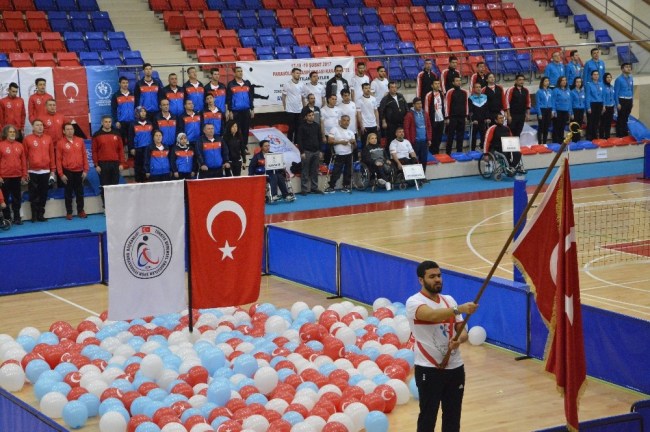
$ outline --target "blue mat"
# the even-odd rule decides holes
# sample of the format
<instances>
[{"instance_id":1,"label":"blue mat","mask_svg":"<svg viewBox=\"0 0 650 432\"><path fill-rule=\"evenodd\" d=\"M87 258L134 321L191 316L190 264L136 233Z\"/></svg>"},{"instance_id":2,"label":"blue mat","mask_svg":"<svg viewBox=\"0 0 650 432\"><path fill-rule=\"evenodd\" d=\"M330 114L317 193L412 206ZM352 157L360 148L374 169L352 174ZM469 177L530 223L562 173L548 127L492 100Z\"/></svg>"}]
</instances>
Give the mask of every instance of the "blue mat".
<instances>
[{"instance_id":1,"label":"blue mat","mask_svg":"<svg viewBox=\"0 0 650 432\"><path fill-rule=\"evenodd\" d=\"M266 206L265 214L274 214L369 204L410 199L414 199L493 190L511 189L515 179L506 177L500 182L483 179L477 175L475 176L436 180L422 186L419 191L414 188L410 188L404 191L397 190L387 191L378 188L375 192L367 191L354 191L350 194L338 192L326 195L310 195L303 197L298 195L296 201L289 203L280 202L275 204ZM8 231L0 231L0 239L10 237L88 229L94 232L105 232L105 218L103 214L96 214L84 219L75 218L71 221L61 218L51 219L46 223L32 223L28 220L21 226L14 226ZM641 174L643 170L643 158L629 160L577 165L571 167L571 176L573 181L634 174ZM538 184L544 173L544 169L530 170L527 176L529 186Z\"/></svg>"}]
</instances>

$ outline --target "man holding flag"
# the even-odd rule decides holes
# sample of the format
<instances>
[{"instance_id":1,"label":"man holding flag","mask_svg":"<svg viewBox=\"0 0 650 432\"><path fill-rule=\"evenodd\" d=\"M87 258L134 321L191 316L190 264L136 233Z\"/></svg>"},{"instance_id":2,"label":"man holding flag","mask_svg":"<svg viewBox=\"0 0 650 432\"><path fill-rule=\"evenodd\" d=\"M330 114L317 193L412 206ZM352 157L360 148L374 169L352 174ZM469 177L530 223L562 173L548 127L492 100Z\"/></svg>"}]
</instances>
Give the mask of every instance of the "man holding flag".
<instances>
[{"instance_id":1,"label":"man holding flag","mask_svg":"<svg viewBox=\"0 0 650 432\"><path fill-rule=\"evenodd\" d=\"M571 432L579 429L578 410L578 400L586 378L586 366L582 323L577 254L572 195L568 160L565 158L563 165L558 171L535 214L515 243L513 254L516 264L525 276L534 293L538 308L549 330L548 352L546 354L546 371L554 373L559 391L563 394L567 427Z\"/></svg>"}]
</instances>

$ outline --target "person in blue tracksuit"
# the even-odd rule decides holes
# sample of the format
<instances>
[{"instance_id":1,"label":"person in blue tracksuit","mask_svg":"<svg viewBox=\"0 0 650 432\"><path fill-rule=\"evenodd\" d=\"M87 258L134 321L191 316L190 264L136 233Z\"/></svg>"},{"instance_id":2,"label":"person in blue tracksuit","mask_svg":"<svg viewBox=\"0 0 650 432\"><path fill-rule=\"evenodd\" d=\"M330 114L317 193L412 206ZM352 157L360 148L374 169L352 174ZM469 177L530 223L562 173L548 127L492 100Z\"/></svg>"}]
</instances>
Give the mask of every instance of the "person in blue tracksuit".
<instances>
[{"instance_id":1,"label":"person in blue tracksuit","mask_svg":"<svg viewBox=\"0 0 650 432\"><path fill-rule=\"evenodd\" d=\"M170 73L168 79L168 85L161 89L158 96L160 101L166 98L169 102L169 111L176 117L182 114L184 110L185 91L183 87L178 86L178 76L174 73Z\"/></svg>"},{"instance_id":2,"label":"person in blue tracksuit","mask_svg":"<svg viewBox=\"0 0 650 432\"><path fill-rule=\"evenodd\" d=\"M204 124L211 123L214 127L214 134L218 136L222 136L222 129L224 113L216 106L214 96L208 92L205 97L205 106L203 112L203 120Z\"/></svg>"},{"instance_id":3,"label":"person in blue tracksuit","mask_svg":"<svg viewBox=\"0 0 650 432\"><path fill-rule=\"evenodd\" d=\"M159 130L155 130L153 133L153 143L147 148L147 152L145 154L145 167L146 177L149 182L166 181L171 178L171 169L169 157L169 148L163 144L163 133Z\"/></svg>"},{"instance_id":4,"label":"person in blue tracksuit","mask_svg":"<svg viewBox=\"0 0 650 432\"><path fill-rule=\"evenodd\" d=\"M591 75L591 79L585 84L585 104L587 111L587 139L592 140L597 139L599 134L601 117L604 111L603 100L604 85L600 80L600 76L598 71L594 70Z\"/></svg>"},{"instance_id":5,"label":"person in blue tracksuit","mask_svg":"<svg viewBox=\"0 0 650 432\"><path fill-rule=\"evenodd\" d=\"M129 82L127 78L123 76L119 78L119 90L112 95L111 102L112 116L115 127L119 130L122 140L125 145L128 144L129 134L132 125L135 120L135 98L128 88Z\"/></svg>"},{"instance_id":6,"label":"person in blue tracksuit","mask_svg":"<svg viewBox=\"0 0 650 432\"><path fill-rule=\"evenodd\" d=\"M584 123L584 117L586 109L586 95L582 77L576 76L572 84L571 93L571 104L573 112L573 116L572 120L577 123L582 127ZM581 137L580 131L573 133L573 142L577 142Z\"/></svg>"},{"instance_id":7,"label":"person in blue tracksuit","mask_svg":"<svg viewBox=\"0 0 650 432\"><path fill-rule=\"evenodd\" d=\"M538 127L537 136L539 144L545 144L547 140L552 118L552 93L549 87L550 85L550 81L548 77L545 76L541 78L538 91L536 93L536 102L538 121Z\"/></svg>"},{"instance_id":8,"label":"person in blue tracksuit","mask_svg":"<svg viewBox=\"0 0 650 432\"><path fill-rule=\"evenodd\" d=\"M139 106L135 108L135 114L136 120L131 127L128 141L130 154L134 157L135 182L144 182L146 179L144 166L146 149L151 145L152 141L153 124L148 119L148 114L145 107Z\"/></svg>"},{"instance_id":9,"label":"person in blue tracksuit","mask_svg":"<svg viewBox=\"0 0 650 432\"><path fill-rule=\"evenodd\" d=\"M172 174L174 179L191 179L195 177L196 169L198 159L193 145L191 145L185 133L178 133L176 144L170 149L170 162Z\"/></svg>"},{"instance_id":10,"label":"person in blue tracksuit","mask_svg":"<svg viewBox=\"0 0 650 432\"><path fill-rule=\"evenodd\" d=\"M583 77L583 67L580 58L580 56L577 50L570 50L570 56L569 61L565 67L566 75L569 86L573 86L574 81L576 77Z\"/></svg>"},{"instance_id":11,"label":"person in blue tracksuit","mask_svg":"<svg viewBox=\"0 0 650 432\"><path fill-rule=\"evenodd\" d=\"M605 64L603 60L600 60L600 49L596 47L591 50L591 59L586 62L584 66L583 74L583 78L585 85L591 81L593 72L596 71L599 73L598 77L598 81L602 83L602 79L605 72Z\"/></svg>"},{"instance_id":12,"label":"person in blue tracksuit","mask_svg":"<svg viewBox=\"0 0 650 432\"><path fill-rule=\"evenodd\" d=\"M168 147L173 146L176 140L177 118L170 110L170 102L166 99L160 99L160 112L155 115L155 128L161 131L163 135L163 144Z\"/></svg>"},{"instance_id":13,"label":"person in blue tracksuit","mask_svg":"<svg viewBox=\"0 0 650 432\"><path fill-rule=\"evenodd\" d=\"M633 106L634 86L634 82L631 73L632 67L630 63L623 63L621 66L622 73L616 78L614 86L614 98L617 109L616 133L617 137L623 137L627 136L629 132L627 123Z\"/></svg>"},{"instance_id":14,"label":"person in blue tracksuit","mask_svg":"<svg viewBox=\"0 0 650 432\"><path fill-rule=\"evenodd\" d=\"M195 112L193 103L191 99L187 99L185 102L185 112L177 118L177 133L184 133L191 144L196 145L200 139L203 123L203 117L201 113Z\"/></svg>"},{"instance_id":15,"label":"person in blue tracksuit","mask_svg":"<svg viewBox=\"0 0 650 432\"><path fill-rule=\"evenodd\" d=\"M198 112L203 111L204 107L205 90L203 85L197 78L197 70L194 66L187 69L188 77L188 81L185 82L183 86L185 94L185 100L192 100L194 107Z\"/></svg>"},{"instance_id":16,"label":"person in blue tracksuit","mask_svg":"<svg viewBox=\"0 0 650 432\"><path fill-rule=\"evenodd\" d=\"M569 120L573 115L571 96L571 92L568 87L566 77L560 77L552 94L552 104L553 126L552 141L555 143L562 143L564 136L564 130Z\"/></svg>"},{"instance_id":17,"label":"person in blue tracksuit","mask_svg":"<svg viewBox=\"0 0 650 432\"><path fill-rule=\"evenodd\" d=\"M215 134L214 125L210 123L206 123L203 127L203 133L197 147L197 152L198 156L201 161L199 172L200 178L208 178L223 177L223 168L230 169L229 147Z\"/></svg>"},{"instance_id":18,"label":"person in blue tracksuit","mask_svg":"<svg viewBox=\"0 0 650 432\"><path fill-rule=\"evenodd\" d=\"M143 71L144 77L140 80L136 82L134 90L135 104L142 106L146 109L149 122L153 123L155 114L159 111L159 93L163 86L161 81L153 76L153 72L152 65L146 62L143 66Z\"/></svg>"},{"instance_id":19,"label":"person in blue tracksuit","mask_svg":"<svg viewBox=\"0 0 650 432\"><path fill-rule=\"evenodd\" d=\"M615 108L614 87L612 84L612 75L609 73L605 73L603 80L603 106L604 110L600 121L599 134L600 138L605 139L610 138L611 132L611 126L613 119Z\"/></svg>"},{"instance_id":20,"label":"person in blue tracksuit","mask_svg":"<svg viewBox=\"0 0 650 432\"><path fill-rule=\"evenodd\" d=\"M566 75L565 66L562 61L560 52L558 50L552 54L552 60L546 67L544 71L544 76L548 77L550 82L549 87L553 90L556 86L557 82L560 77Z\"/></svg>"}]
</instances>

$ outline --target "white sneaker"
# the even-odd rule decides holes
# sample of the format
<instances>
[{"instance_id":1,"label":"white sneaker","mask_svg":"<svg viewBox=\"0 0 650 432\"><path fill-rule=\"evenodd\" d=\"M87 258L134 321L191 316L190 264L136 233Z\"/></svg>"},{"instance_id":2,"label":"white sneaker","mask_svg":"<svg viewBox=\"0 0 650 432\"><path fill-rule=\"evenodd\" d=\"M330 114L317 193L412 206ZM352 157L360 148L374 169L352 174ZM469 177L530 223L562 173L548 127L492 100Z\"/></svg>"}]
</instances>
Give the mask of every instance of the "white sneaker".
<instances>
[{"instance_id":1,"label":"white sneaker","mask_svg":"<svg viewBox=\"0 0 650 432\"><path fill-rule=\"evenodd\" d=\"M386 190L388 191L392 190L392 186L390 182L386 182L385 185Z\"/></svg>"},{"instance_id":2,"label":"white sneaker","mask_svg":"<svg viewBox=\"0 0 650 432\"><path fill-rule=\"evenodd\" d=\"M272 201L272 202L276 202L281 200L283 198L279 195L275 195L277 196L273 196Z\"/></svg>"},{"instance_id":3,"label":"white sneaker","mask_svg":"<svg viewBox=\"0 0 650 432\"><path fill-rule=\"evenodd\" d=\"M381 179L378 179L378 181L379 185L384 186L385 186L387 182L383 179L379 178Z\"/></svg>"}]
</instances>

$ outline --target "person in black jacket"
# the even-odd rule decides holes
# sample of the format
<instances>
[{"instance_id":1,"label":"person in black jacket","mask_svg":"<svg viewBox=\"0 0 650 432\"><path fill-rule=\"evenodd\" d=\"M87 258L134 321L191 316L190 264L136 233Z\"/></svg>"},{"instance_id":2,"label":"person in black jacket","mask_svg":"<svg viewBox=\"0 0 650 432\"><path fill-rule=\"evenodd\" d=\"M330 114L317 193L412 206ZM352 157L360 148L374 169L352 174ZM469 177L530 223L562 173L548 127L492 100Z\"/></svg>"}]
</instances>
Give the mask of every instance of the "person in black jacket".
<instances>
[{"instance_id":1,"label":"person in black jacket","mask_svg":"<svg viewBox=\"0 0 650 432\"><path fill-rule=\"evenodd\" d=\"M386 190L391 190L391 161L386 159L384 151L380 146L379 147L377 134L373 133L368 134L368 135L366 144L362 150L362 154L361 158L363 163L367 166L369 171L377 180L378 184L386 187Z\"/></svg>"},{"instance_id":2,"label":"person in black jacket","mask_svg":"<svg viewBox=\"0 0 650 432\"><path fill-rule=\"evenodd\" d=\"M466 91L460 88L461 82L461 78L457 75L453 81L453 87L447 90L445 107L446 111L445 116L448 121L447 134L447 154L451 154L453 146L454 138L456 141L456 152L462 152L464 139L465 125L466 120L469 113L468 104L468 95Z\"/></svg>"},{"instance_id":3,"label":"person in black jacket","mask_svg":"<svg viewBox=\"0 0 650 432\"><path fill-rule=\"evenodd\" d=\"M318 194L322 194L318 187L318 173L320 158L320 148L321 136L320 125L315 122L315 113L308 108L303 111L304 115L304 119L299 126L296 137L296 144L300 151L302 167L301 170L301 195L307 195L310 191L310 182L311 184L311 193Z\"/></svg>"},{"instance_id":4,"label":"person in black jacket","mask_svg":"<svg viewBox=\"0 0 650 432\"><path fill-rule=\"evenodd\" d=\"M295 196L289 193L284 175L281 170L266 170L265 165L265 155L270 152L270 142L266 140L259 141L260 151L254 155L250 162L249 169L249 176L258 175L266 175L269 184L271 189L271 201L276 202L283 199L287 202L291 202L295 200ZM277 194L279 189L281 196Z\"/></svg>"},{"instance_id":5,"label":"person in black jacket","mask_svg":"<svg viewBox=\"0 0 650 432\"><path fill-rule=\"evenodd\" d=\"M335 65L335 74L326 84L326 100L332 95L340 96L342 90L350 90L350 87L348 81L342 77L343 69L342 65ZM337 105L341 103L342 98L337 98Z\"/></svg>"},{"instance_id":6,"label":"person in black jacket","mask_svg":"<svg viewBox=\"0 0 650 432\"><path fill-rule=\"evenodd\" d=\"M407 102L402 94L397 92L397 84L394 82L390 82L388 86L389 91L381 100L379 108L379 115L382 127L387 132L381 136L386 136L386 150L389 144L395 139L395 132L397 128L403 126L404 118L408 110Z\"/></svg>"},{"instance_id":7,"label":"person in black jacket","mask_svg":"<svg viewBox=\"0 0 650 432\"><path fill-rule=\"evenodd\" d=\"M509 166L506 168L508 175L514 175L516 172L525 174L526 170L521 166L519 164L521 160L521 152L504 152L502 148L502 138L512 136L511 129L507 126L504 125L505 116L502 114L498 114L496 118L496 123L487 129L484 145L484 152L500 152L505 156Z\"/></svg>"},{"instance_id":8,"label":"person in black jacket","mask_svg":"<svg viewBox=\"0 0 650 432\"><path fill-rule=\"evenodd\" d=\"M237 177L241 175L242 168L246 160L246 150L238 124L233 120L229 120L226 124L222 139L223 145L227 147L230 159L230 166L225 169L225 177Z\"/></svg>"}]
</instances>

